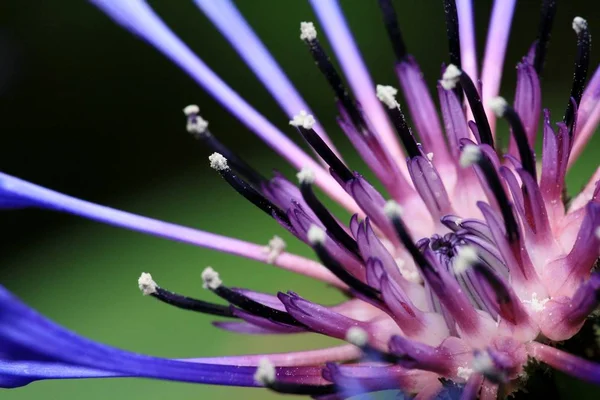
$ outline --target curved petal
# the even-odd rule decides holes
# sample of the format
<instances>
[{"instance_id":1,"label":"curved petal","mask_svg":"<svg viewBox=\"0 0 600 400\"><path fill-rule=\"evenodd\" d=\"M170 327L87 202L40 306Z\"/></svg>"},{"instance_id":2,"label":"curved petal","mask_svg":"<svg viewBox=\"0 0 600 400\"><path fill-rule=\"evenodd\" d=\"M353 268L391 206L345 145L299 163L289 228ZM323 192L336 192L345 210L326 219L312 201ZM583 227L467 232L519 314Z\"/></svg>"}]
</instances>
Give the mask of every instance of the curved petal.
<instances>
[{"instance_id":1,"label":"curved petal","mask_svg":"<svg viewBox=\"0 0 600 400\"><path fill-rule=\"evenodd\" d=\"M73 214L105 223L173 240L216 250L268 263L270 258L264 246L212 233L194 229L114 209L82 200L48 189L0 172L0 209L7 208L34 206ZM324 267L314 261L288 253L281 253L272 263L282 268L319 279L337 286L344 287L342 283Z\"/></svg>"}]
</instances>

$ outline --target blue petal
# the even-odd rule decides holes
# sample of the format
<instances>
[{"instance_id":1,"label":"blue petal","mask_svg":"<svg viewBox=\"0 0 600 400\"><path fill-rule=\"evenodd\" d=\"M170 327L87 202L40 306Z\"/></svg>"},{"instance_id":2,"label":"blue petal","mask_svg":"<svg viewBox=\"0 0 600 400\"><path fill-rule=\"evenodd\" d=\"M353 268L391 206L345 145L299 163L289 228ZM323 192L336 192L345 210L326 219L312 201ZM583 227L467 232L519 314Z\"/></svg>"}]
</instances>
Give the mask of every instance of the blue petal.
<instances>
[{"instance_id":1,"label":"blue petal","mask_svg":"<svg viewBox=\"0 0 600 400\"><path fill-rule=\"evenodd\" d=\"M207 364L158 358L125 351L91 341L61 327L45 318L18 300L0 285L0 341L4 350L0 349L2 355L12 348L17 350L13 356L24 349L28 350L28 360L1 360L0 373L0 385L6 387L21 386L37 379L115 376L130 376L199 383L241 386L257 386L252 377L257 368L244 366Z\"/></svg>"}]
</instances>

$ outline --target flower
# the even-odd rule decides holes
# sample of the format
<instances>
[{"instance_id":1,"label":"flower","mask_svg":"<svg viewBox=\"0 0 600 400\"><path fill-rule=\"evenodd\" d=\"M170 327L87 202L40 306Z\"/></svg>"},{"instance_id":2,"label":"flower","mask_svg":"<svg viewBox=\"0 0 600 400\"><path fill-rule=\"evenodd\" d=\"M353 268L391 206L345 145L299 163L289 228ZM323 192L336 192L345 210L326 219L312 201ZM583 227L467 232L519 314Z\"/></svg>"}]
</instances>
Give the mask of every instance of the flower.
<instances>
[{"instance_id":1,"label":"flower","mask_svg":"<svg viewBox=\"0 0 600 400\"><path fill-rule=\"evenodd\" d=\"M188 132L212 150L209 163L231 187L315 251L320 263L285 252L286 244L279 236L263 246L146 218L76 199L0 173L0 204L3 208L38 207L68 212L134 230L255 259L322 280L346 293L350 299L336 306L322 306L292 292L273 295L229 287L213 267L202 272L203 287L227 302L228 306L183 296L159 286L148 272L142 273L137 283L143 294L180 308L228 318L215 324L222 329L242 333L286 334L309 332L340 339L348 344L320 350L294 353L172 360L131 353L88 340L53 323L0 287L0 387L17 387L42 379L131 376L212 384L266 387L277 392L335 398L391 388L426 398L459 392L462 398L505 396L527 385L528 374L542 363L586 381L600 385L600 365L562 350L560 344L576 336L600 302L600 275L593 272L600 249L600 171L570 203L563 196L565 175L600 121L600 68L586 86L591 38L586 21L578 16L573 21L578 49L571 92L563 119L553 127L549 110L543 113L543 148L539 165L533 147L542 114L539 77L542 71L556 4L551 0L544 1L538 39L517 67L518 78L514 105L497 96L514 1L495 3L479 89L470 2L444 0L450 55L437 86L445 130L415 60L408 54L390 0L379 1L395 55L400 86L421 142L417 141L402 112L394 86L372 84L336 0L311 0L356 98L350 93L319 41L319 33L312 22L301 22L300 36L336 95L341 127L385 189L390 200L346 164L289 81L229 0L196 0L197 5L224 34L290 116L290 123L317 153L316 162L248 104L193 54L142 1L95 0L91 1L118 22L158 48L190 74L235 115L298 169L298 186L279 173L267 180L212 134L197 105L184 107ZM315 184L353 214L347 227L317 197ZM495 118L505 118L511 127L512 141L504 154L495 141Z\"/></svg>"}]
</instances>

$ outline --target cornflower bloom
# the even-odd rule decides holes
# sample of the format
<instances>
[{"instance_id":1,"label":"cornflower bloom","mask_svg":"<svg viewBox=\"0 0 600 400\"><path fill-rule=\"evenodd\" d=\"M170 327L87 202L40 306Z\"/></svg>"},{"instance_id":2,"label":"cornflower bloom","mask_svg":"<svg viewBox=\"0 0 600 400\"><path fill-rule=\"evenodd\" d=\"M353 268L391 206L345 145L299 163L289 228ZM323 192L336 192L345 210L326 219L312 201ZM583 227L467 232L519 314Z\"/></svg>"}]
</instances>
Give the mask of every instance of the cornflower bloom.
<instances>
[{"instance_id":1,"label":"cornflower bloom","mask_svg":"<svg viewBox=\"0 0 600 400\"><path fill-rule=\"evenodd\" d=\"M247 334L316 333L349 342L336 347L304 352L171 360L132 353L90 341L51 322L0 287L0 387L18 387L42 379L109 377L140 377L211 384L265 387L275 392L334 399L381 390L396 390L423 398L448 396L466 399L503 397L526 387L529 374L546 365L587 382L600 385L600 364L566 352L563 346L581 330L600 302L600 275L594 272L600 249L600 169L572 201L565 198L565 174L584 147L600 121L600 68L587 81L591 40L587 22L579 16L572 19L578 46L572 87L562 120L553 125L549 110L542 110L540 81L557 1L543 0L538 37L517 67L517 86L513 106L497 95L515 0L495 1L480 80L478 73L470 0L444 0L450 58L437 85L443 125L416 62L408 53L390 0L378 0L397 62L396 71L416 132L414 136L396 99L398 88L372 83L336 0L310 0L350 86L349 90L320 43L314 23L301 22L300 37L335 94L339 114L337 122L388 193L384 195L359 174L348 167L297 92L230 0L195 0L197 5L225 36L290 117L290 125L308 142L318 157L311 158L239 96L178 39L143 0L91 0L104 13L163 52L297 169L298 186L279 173L267 180L212 134L197 105L186 106L187 131L213 151L208 161L230 186L303 242L313 248L321 263L287 253L285 243L277 236L265 246L171 224L79 200L1 173L0 204L3 208L38 207L67 212L130 229L262 261L324 281L348 295L347 302L326 307L292 292L269 294L229 287L212 267L202 271L203 287L227 302L228 306L183 296L161 287L145 272L138 281L141 292L176 307L227 318L215 324L222 329ZM352 213L349 224L334 216L315 194L314 184ZM510 126L511 142L504 152L496 145L495 118L505 118ZM538 161L533 149L541 121L544 145Z\"/></svg>"}]
</instances>

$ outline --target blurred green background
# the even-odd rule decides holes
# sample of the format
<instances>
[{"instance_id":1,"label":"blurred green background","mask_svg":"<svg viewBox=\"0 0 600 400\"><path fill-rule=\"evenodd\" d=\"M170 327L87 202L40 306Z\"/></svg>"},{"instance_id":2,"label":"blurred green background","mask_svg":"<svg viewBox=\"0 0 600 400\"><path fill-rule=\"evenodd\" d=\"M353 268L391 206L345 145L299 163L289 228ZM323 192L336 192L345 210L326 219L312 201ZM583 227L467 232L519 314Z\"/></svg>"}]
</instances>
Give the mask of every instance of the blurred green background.
<instances>
[{"instance_id":1,"label":"blurred green background","mask_svg":"<svg viewBox=\"0 0 600 400\"><path fill-rule=\"evenodd\" d=\"M161 219L265 244L275 233L287 239L290 251L310 256L310 252L236 194L208 167L207 152L185 133L182 106L198 102L214 133L264 174L277 167L291 178L294 171L161 54L119 27L88 3L70 0L61 2L4 0L0 6L0 167L3 171L84 199ZM23 210L0 213L0 282L47 316L90 338L129 350L167 357L194 357L318 348L330 342L323 338L308 336L264 338L223 333L210 325L211 318L171 308L140 295L135 282L141 271L150 271L161 286L212 301L210 294L201 289L200 272L207 264L216 267L228 284L266 291L293 290L313 300L328 303L339 301L341 296L320 284L255 262L118 229L65 215L36 210ZM333 98L298 36L299 21L316 19L306 1L240 0L236 3L317 114L345 155L359 170L364 168L335 124ZM151 1L157 11L197 54L239 93L280 128L297 140L283 113L212 25L190 1ZM265 399L273 396L263 391L128 379L38 382L22 389L1 392L2 399L121 399L208 398L215 395ZM576 48L570 21L578 14L588 19L593 33L600 24L600 6L596 1L560 1L543 83L544 106L553 108L555 121L561 117L569 91ZM447 60L445 29L441 1L395 1L406 42L432 84L436 78L442 62ZM394 84L393 59L375 0L342 0L344 10L376 83ZM515 66L536 36L540 0L519 1L508 51L502 94L510 100L514 96ZM569 176L569 191L578 192L596 166L599 141L596 137ZM478 45L482 50L492 1L476 1ZM591 66L597 66L599 58L595 51Z\"/></svg>"}]
</instances>

